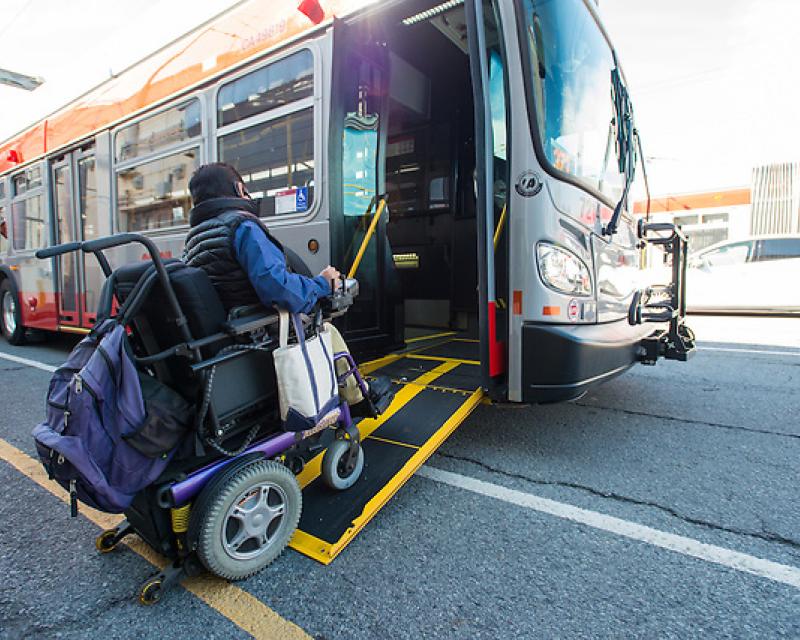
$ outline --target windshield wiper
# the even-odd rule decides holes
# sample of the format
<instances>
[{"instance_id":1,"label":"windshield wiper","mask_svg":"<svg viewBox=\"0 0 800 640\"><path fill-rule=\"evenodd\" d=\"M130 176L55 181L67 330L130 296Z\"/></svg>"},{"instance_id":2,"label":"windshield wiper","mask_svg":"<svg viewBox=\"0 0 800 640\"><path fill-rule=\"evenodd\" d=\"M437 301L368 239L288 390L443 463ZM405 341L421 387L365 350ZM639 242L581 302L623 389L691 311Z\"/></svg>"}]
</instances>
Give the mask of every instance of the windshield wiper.
<instances>
[{"instance_id":1,"label":"windshield wiper","mask_svg":"<svg viewBox=\"0 0 800 640\"><path fill-rule=\"evenodd\" d=\"M631 101L620 72L615 53L613 53L614 67L611 71L611 76L615 118L616 122L616 142L619 173L625 175L625 182L623 192L611 218L603 231L604 235L612 236L616 233L619 221L623 208L627 206L627 200L630 188L634 180L636 161L636 141L638 134L635 128Z\"/></svg>"}]
</instances>

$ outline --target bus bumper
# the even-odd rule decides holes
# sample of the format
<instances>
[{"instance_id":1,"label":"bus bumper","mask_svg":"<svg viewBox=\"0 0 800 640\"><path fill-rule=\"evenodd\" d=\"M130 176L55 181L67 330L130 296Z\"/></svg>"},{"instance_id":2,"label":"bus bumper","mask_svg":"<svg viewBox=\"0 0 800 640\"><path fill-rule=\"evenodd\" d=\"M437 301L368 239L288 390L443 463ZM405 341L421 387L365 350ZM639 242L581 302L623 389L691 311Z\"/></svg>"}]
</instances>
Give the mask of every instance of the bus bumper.
<instances>
[{"instance_id":1,"label":"bus bumper","mask_svg":"<svg viewBox=\"0 0 800 640\"><path fill-rule=\"evenodd\" d=\"M522 334L523 359L522 364L522 402L535 403L559 402L577 398L593 386L619 375L641 359L642 342L654 332L654 327L643 325L631 326L625 318L616 322L587 325L562 325L539 323L524 323Z\"/></svg>"}]
</instances>

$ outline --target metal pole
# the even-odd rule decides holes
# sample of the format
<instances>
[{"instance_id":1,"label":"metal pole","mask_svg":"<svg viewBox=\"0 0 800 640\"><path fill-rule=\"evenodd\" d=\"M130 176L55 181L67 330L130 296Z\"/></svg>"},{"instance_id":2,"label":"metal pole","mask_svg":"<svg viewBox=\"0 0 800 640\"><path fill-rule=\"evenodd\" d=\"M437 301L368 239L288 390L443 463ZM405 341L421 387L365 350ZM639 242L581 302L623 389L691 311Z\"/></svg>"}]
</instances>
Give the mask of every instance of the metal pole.
<instances>
[{"instance_id":1,"label":"metal pole","mask_svg":"<svg viewBox=\"0 0 800 640\"><path fill-rule=\"evenodd\" d=\"M0 84L2 84L21 89L31 91L40 86L44 81L44 79L40 77L30 76L0 68Z\"/></svg>"}]
</instances>

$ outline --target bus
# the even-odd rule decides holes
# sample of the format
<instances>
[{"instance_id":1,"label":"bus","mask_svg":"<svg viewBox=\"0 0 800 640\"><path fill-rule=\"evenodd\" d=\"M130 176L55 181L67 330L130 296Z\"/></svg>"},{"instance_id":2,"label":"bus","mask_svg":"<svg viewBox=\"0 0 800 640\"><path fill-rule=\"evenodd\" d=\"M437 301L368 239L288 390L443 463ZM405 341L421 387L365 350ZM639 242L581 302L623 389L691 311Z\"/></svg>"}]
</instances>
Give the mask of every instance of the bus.
<instances>
[{"instance_id":1,"label":"bus","mask_svg":"<svg viewBox=\"0 0 800 640\"><path fill-rule=\"evenodd\" d=\"M691 333L684 323L685 241L678 228L633 217L632 194L644 175L630 97L618 58L591 0L302 0L245 0L0 144L0 327L7 341L20 345L32 330L86 333L94 322L102 273L90 254L69 253L45 261L34 258L37 249L124 232L139 232L155 240L164 257L181 257L191 203L187 182L199 165L217 160L237 166L272 233L315 274L330 263L345 271L356 262L360 293L356 306L340 321L347 341L360 358L379 358L437 336L456 336L448 354L479 365L481 388L493 400L531 403L570 400L640 362L652 364L661 357L686 360L693 350ZM672 259L672 282L656 283L647 265L659 250ZM125 246L111 255L114 266L147 257Z\"/></svg>"}]
</instances>

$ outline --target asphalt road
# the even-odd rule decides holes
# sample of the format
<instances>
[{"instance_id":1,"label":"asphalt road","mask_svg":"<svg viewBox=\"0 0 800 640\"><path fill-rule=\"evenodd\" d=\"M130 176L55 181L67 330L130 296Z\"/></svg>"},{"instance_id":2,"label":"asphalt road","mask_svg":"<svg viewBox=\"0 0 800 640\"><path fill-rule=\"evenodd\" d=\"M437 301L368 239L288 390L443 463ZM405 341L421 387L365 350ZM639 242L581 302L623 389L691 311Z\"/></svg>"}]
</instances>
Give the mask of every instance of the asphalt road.
<instances>
[{"instance_id":1,"label":"asphalt road","mask_svg":"<svg viewBox=\"0 0 800 640\"><path fill-rule=\"evenodd\" d=\"M237 585L315 638L379 638L800 637L800 587L762 576L607 530L417 475L413 478L331 565L325 567L291 550L260 574ZM800 576L800 318L702 318L694 321L702 347L690 364L662 363L653 368L638 367L573 403L534 407L479 407L426 466L488 483L500 496L507 489L554 501L562 510L578 506L596 518L615 517L642 531L655 530L768 561ZM98 527L83 517L73 521L65 504L4 461L0 464L0 638L211 638L248 637L242 628L183 588L174 589L159 606L144 609L134 601L134 589L154 568L127 547L102 557L93 550ZM0 438L33 456L30 429L42 418L48 372L0 359ZM58 365L75 341L62 338L19 349L0 341L0 352Z\"/></svg>"}]
</instances>

